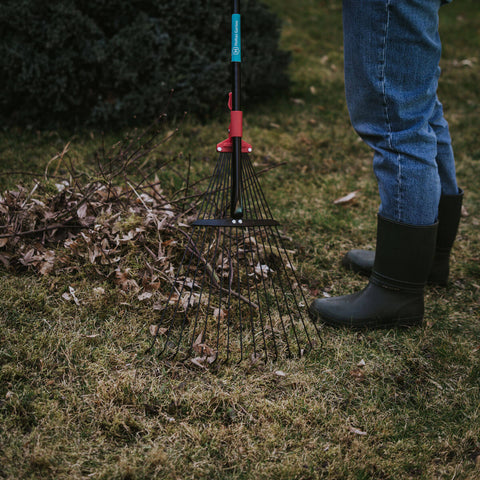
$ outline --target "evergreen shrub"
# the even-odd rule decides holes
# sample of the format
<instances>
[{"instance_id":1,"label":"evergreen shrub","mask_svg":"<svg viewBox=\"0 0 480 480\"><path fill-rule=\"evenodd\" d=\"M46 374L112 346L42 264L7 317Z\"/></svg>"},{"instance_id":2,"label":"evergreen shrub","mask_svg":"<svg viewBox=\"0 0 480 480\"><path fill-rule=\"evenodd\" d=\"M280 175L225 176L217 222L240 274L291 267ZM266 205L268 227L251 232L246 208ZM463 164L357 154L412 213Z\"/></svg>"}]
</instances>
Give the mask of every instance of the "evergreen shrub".
<instances>
[{"instance_id":1,"label":"evergreen shrub","mask_svg":"<svg viewBox=\"0 0 480 480\"><path fill-rule=\"evenodd\" d=\"M230 0L1 0L0 5L0 124L51 128L93 125L103 128L124 125L133 121L149 121L165 111L179 115L185 111L204 117L223 110L230 84ZM287 68L290 58L289 53L279 49L280 21L271 11L257 0L242 0L242 11L244 100L253 102L288 88Z\"/></svg>"}]
</instances>

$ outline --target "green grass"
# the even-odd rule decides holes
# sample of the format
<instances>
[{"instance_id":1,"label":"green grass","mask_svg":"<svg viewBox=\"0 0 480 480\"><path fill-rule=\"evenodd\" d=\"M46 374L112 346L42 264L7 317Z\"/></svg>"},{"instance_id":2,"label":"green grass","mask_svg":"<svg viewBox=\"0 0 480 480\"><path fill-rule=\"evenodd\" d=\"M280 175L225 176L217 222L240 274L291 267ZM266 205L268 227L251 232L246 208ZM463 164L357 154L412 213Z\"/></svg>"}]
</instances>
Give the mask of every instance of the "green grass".
<instances>
[{"instance_id":1,"label":"green grass","mask_svg":"<svg viewBox=\"0 0 480 480\"><path fill-rule=\"evenodd\" d=\"M480 236L479 232L480 124L480 12L476 0L457 0L441 10L441 31L444 42L440 94L455 143L459 184L465 189L465 205L469 215L463 218L453 253L451 282L447 289L427 287L425 325L417 329L364 332L324 329L323 346L300 360L280 360L276 363L224 365L206 371L142 355L149 340L148 329L157 316L150 306L89 269L42 276L1 270L0 297L0 478L13 479L353 479L480 479ZM371 167L371 155L350 127L343 94L340 2L304 0L267 0L284 21L283 46L293 51L291 96L264 105L245 105L245 138L254 145L257 168L283 163L260 178L271 208L297 246L298 273L314 295L327 290L332 294L353 292L366 283L363 278L339 269L340 258L349 248L373 246L378 195ZM21 182L31 186L32 176L14 172L32 172L41 179L49 160L71 140L70 157L79 170L90 168L92 154L101 144L100 135L17 131L0 133L1 169L9 175L0 175L2 190ZM179 168L190 154L193 179L210 173L217 157L213 146L225 136L226 117L204 125L187 118L174 138L161 147L162 155L177 157ZM355 203L335 206L332 200L359 189ZM81 305L61 299L70 285L74 287ZM107 145L119 138L121 133L108 135ZM103 287L105 295L94 295L94 287Z\"/></svg>"}]
</instances>

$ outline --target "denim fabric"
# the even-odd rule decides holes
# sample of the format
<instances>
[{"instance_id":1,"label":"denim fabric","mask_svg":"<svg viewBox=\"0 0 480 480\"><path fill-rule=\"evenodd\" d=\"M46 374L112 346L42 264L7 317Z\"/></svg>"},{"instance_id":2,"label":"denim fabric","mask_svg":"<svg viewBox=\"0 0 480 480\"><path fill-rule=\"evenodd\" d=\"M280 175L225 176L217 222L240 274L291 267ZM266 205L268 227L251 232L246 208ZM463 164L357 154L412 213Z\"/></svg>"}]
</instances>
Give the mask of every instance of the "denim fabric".
<instances>
[{"instance_id":1,"label":"denim fabric","mask_svg":"<svg viewBox=\"0 0 480 480\"><path fill-rule=\"evenodd\" d=\"M381 204L378 212L388 219L413 225L431 225L437 220L438 206L441 194L457 195L458 190L450 135L441 104L437 97L437 89L440 67L441 44L438 29L438 12L443 0L343 0L345 75L346 98L352 125L365 142L374 150L373 167L378 181Z\"/></svg>"}]
</instances>

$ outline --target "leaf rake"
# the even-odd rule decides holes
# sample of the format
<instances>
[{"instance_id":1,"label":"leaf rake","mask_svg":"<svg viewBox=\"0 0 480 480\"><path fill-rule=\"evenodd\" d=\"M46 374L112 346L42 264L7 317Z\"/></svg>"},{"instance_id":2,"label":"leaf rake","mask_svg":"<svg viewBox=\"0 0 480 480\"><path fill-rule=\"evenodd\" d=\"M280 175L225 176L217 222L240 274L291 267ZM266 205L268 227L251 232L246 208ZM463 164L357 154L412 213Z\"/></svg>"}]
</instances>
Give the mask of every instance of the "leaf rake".
<instances>
[{"instance_id":1,"label":"leaf rake","mask_svg":"<svg viewBox=\"0 0 480 480\"><path fill-rule=\"evenodd\" d=\"M160 356L189 358L201 366L215 362L225 350L225 360L241 361L249 355L251 359L301 356L315 346L320 335L319 328L304 312L307 303L290 258L292 253L283 246L283 238L268 206L249 157L252 147L243 140L242 113L240 109L240 87L241 45L239 0L233 0L232 27L232 91L229 97L230 118L229 137L217 145L219 157L196 219L193 223L177 273L154 334L151 350L156 342L160 344Z\"/></svg>"}]
</instances>

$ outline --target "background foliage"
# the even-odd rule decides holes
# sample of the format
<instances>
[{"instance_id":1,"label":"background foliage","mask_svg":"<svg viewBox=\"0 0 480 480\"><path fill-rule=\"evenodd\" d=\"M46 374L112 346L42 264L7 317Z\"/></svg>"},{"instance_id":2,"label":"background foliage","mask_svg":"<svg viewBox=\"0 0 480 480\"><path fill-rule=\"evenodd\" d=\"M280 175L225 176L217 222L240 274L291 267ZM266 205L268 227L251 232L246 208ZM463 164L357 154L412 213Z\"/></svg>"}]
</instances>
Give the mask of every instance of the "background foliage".
<instances>
[{"instance_id":1,"label":"background foliage","mask_svg":"<svg viewBox=\"0 0 480 480\"><path fill-rule=\"evenodd\" d=\"M46 2L35 0L5 0L0 4L0 74L2 81L0 92L0 120L1 124L30 125L37 127L69 127L81 124L108 126L128 124L134 116L141 120L151 120L164 110L170 92L173 88L176 92L169 103L169 111L181 115L186 111L203 116L212 115L221 105L222 95L229 89L229 2L218 0L195 1L191 0L57 0ZM242 3L244 54L244 75L247 79L246 98L262 98L287 87L288 79L285 71L289 61L289 54L278 49L279 19L257 0L246 0Z\"/></svg>"}]
</instances>

